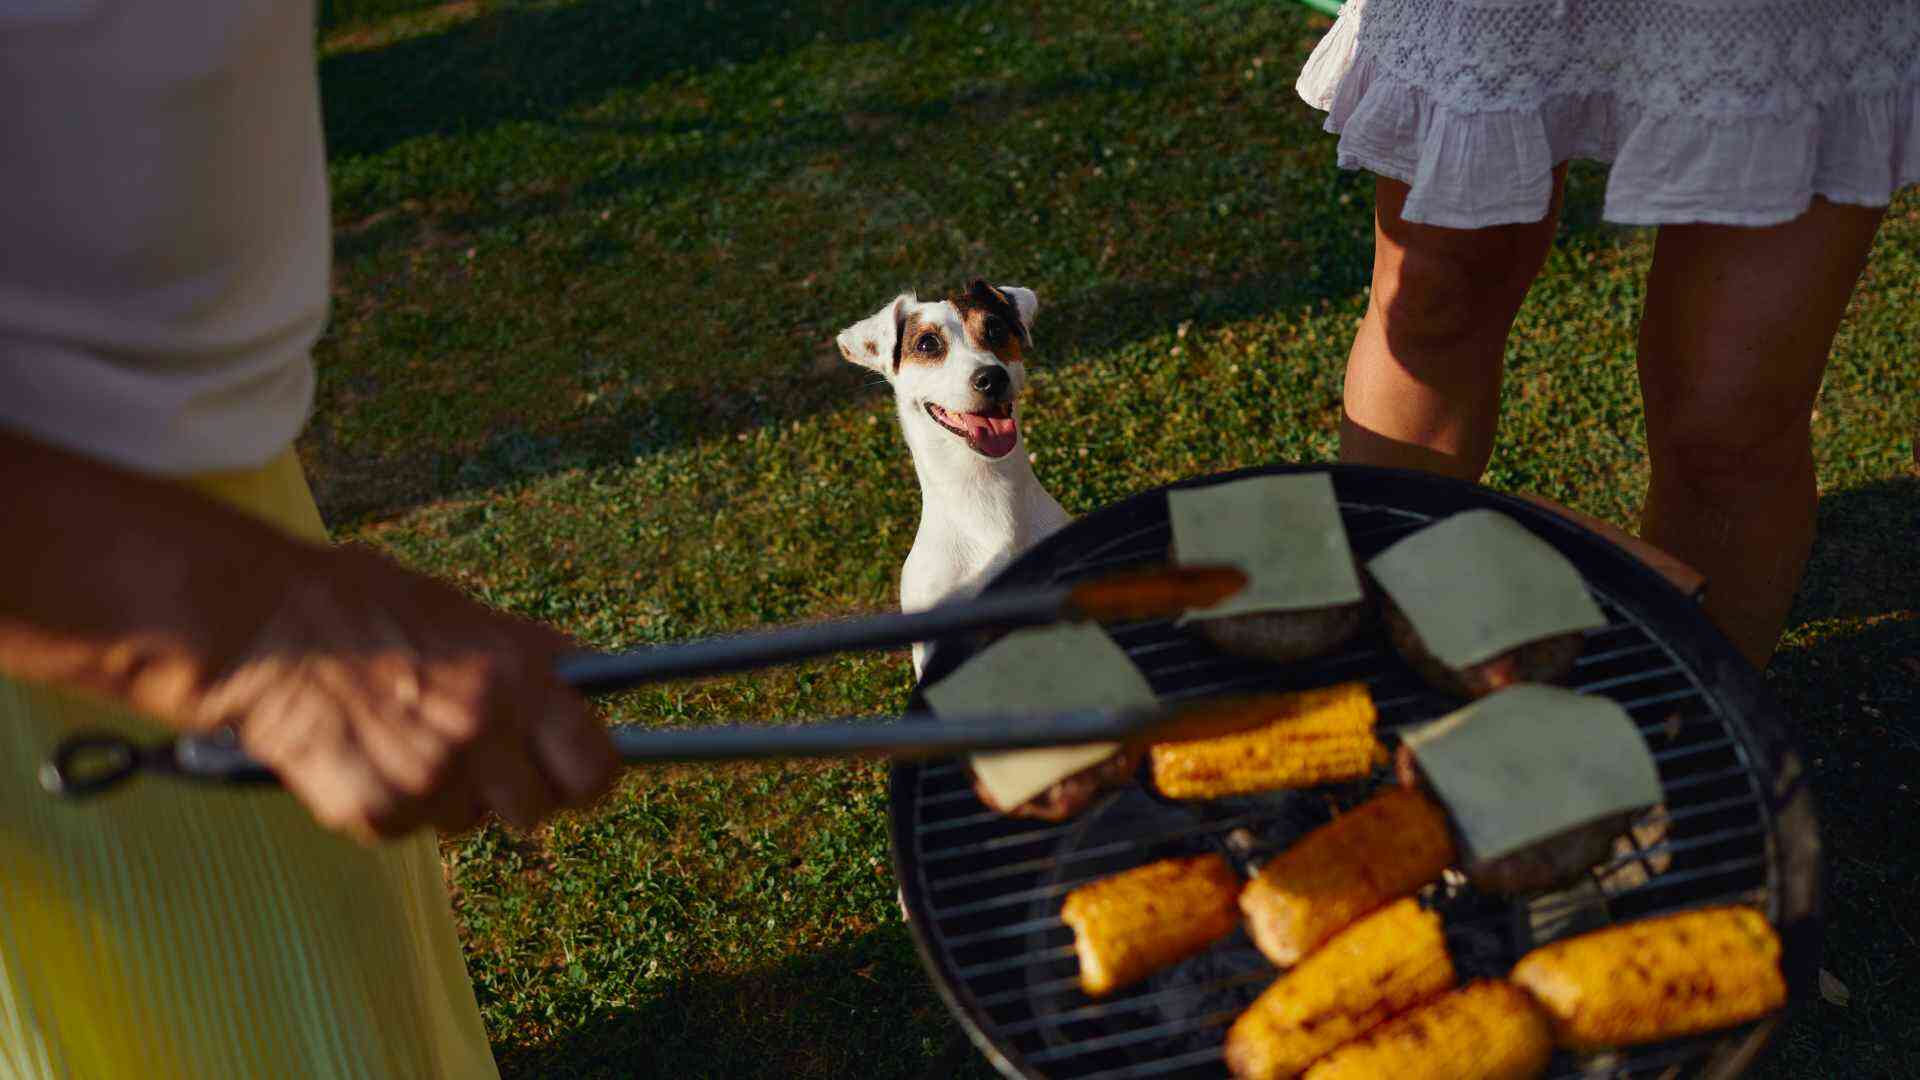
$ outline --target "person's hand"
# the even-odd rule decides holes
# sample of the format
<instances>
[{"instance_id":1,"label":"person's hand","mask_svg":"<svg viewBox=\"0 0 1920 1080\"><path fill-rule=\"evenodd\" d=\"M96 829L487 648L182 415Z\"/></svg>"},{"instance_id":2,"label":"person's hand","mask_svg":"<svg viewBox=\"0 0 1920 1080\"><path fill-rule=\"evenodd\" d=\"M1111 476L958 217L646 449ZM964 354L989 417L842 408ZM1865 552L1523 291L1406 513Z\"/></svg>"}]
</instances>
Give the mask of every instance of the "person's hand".
<instances>
[{"instance_id":1,"label":"person's hand","mask_svg":"<svg viewBox=\"0 0 1920 1080\"><path fill-rule=\"evenodd\" d=\"M193 707L192 727L231 726L248 752L278 774L321 824L369 843L430 824L449 832L468 828L489 810L519 829L531 827L558 808L584 805L605 791L617 763L609 735L577 694L554 678L551 664L569 643L552 629L493 612L447 586L370 554L346 548L313 549L280 575L288 581L266 622L234 636L238 648L220 663Z\"/></svg>"}]
</instances>

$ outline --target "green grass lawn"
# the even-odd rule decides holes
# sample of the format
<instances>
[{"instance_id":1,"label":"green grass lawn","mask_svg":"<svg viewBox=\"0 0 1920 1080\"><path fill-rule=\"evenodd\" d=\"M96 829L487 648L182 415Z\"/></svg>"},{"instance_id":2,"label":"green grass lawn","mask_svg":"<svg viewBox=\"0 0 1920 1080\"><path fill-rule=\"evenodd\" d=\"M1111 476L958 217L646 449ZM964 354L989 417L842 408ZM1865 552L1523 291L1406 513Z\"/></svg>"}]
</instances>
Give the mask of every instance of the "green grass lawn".
<instances>
[{"instance_id":1,"label":"green grass lawn","mask_svg":"<svg viewBox=\"0 0 1920 1080\"><path fill-rule=\"evenodd\" d=\"M417 0L340 0L324 7L321 69L336 208L335 320L319 351L320 401L301 450L333 530L602 647L664 641L767 623L888 608L917 520L918 491L884 391L838 358L831 337L903 288L942 293L975 273L1040 292L1027 434L1043 481L1073 513L1179 477L1268 461L1332 459L1344 353L1366 298L1371 182L1333 167L1333 142L1291 87L1326 18L1282 3L572 2L418 5ZM924 979L892 898L882 768L820 765L634 771L603 806L524 837L491 826L444 844L469 964L502 1068L512 1076L694 1075L953 1076L987 1072ZM1920 1055L1920 912L1909 901L1920 878L1920 480L1912 459L1920 369L1920 196L1895 203L1840 338L1814 422L1823 494L1820 547L1770 682L1801 722L1822 805L1830 878L1827 966L1851 992L1845 1006L1815 1000L1793 1018L1764 1076L1907 1076ZM1553 258L1516 327L1492 486L1538 492L1628 525L1647 474L1631 348L1650 234L1599 222L1603 175L1580 168ZM685 724L898 710L912 678L904 651L632 693L611 707L616 722Z\"/></svg>"}]
</instances>

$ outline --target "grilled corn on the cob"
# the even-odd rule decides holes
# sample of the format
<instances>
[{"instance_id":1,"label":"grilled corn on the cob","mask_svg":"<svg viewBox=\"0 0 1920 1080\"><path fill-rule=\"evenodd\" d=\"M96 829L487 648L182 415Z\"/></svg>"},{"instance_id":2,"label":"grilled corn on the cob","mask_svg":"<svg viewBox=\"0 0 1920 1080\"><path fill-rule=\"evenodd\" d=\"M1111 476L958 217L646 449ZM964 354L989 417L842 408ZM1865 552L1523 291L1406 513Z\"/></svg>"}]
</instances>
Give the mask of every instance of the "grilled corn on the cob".
<instances>
[{"instance_id":1,"label":"grilled corn on the cob","mask_svg":"<svg viewBox=\"0 0 1920 1080\"><path fill-rule=\"evenodd\" d=\"M1395 1080L1530 1080L1545 1071L1554 1046L1547 1020L1526 992L1502 980L1481 980L1438 998L1384 1024L1333 1051L1307 1071L1305 1080L1375 1080L1389 1076Z\"/></svg>"},{"instance_id":2,"label":"grilled corn on the cob","mask_svg":"<svg viewBox=\"0 0 1920 1080\"><path fill-rule=\"evenodd\" d=\"M1779 966L1780 942L1764 916L1749 907L1718 907L1675 914L1613 926L1535 949L1520 960L1508 978L1531 992L1549 1014L1558 1043L1575 1050L1632 1045L1718 1029L1758 1017L1783 1006L1787 991Z\"/></svg>"},{"instance_id":3,"label":"grilled corn on the cob","mask_svg":"<svg viewBox=\"0 0 1920 1080\"><path fill-rule=\"evenodd\" d=\"M1090 996L1102 996L1198 951L1238 926L1236 899L1244 882L1222 856L1214 854L1195 857L1166 859L1076 888L1065 897L1061 919L1074 930L1082 989Z\"/></svg>"},{"instance_id":4,"label":"grilled corn on the cob","mask_svg":"<svg viewBox=\"0 0 1920 1080\"><path fill-rule=\"evenodd\" d=\"M1409 897L1376 912L1338 934L1265 991L1230 1027L1225 1046L1225 1060L1235 1076L1248 1080L1276 1080L1297 1075L1322 1055L1392 1016L1453 987L1455 974L1443 940L1439 915L1423 910Z\"/></svg>"},{"instance_id":5,"label":"grilled corn on the cob","mask_svg":"<svg viewBox=\"0 0 1920 1080\"><path fill-rule=\"evenodd\" d=\"M1159 791L1170 798L1205 799L1352 779L1365 775L1389 759L1374 735L1376 712L1366 685L1356 682L1291 694L1267 696L1235 707L1262 709L1272 714L1268 725L1220 737L1158 744L1151 749L1153 781Z\"/></svg>"},{"instance_id":6,"label":"grilled corn on the cob","mask_svg":"<svg viewBox=\"0 0 1920 1080\"><path fill-rule=\"evenodd\" d=\"M1456 857L1445 814L1427 797L1409 788L1392 787L1308 834L1266 864L1239 897L1251 936L1264 955L1279 967L1291 967L1342 928L1394 899L1410 894L1437 876Z\"/></svg>"}]
</instances>

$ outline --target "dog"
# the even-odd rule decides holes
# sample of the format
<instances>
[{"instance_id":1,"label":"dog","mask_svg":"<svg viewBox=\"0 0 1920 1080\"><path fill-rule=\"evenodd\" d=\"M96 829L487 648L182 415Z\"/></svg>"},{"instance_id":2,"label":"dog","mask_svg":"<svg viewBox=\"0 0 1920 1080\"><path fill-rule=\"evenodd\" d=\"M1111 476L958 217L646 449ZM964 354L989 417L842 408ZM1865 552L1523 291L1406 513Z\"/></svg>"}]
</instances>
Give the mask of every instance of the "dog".
<instances>
[{"instance_id":1,"label":"dog","mask_svg":"<svg viewBox=\"0 0 1920 1080\"><path fill-rule=\"evenodd\" d=\"M926 303L905 292L873 314L840 332L836 341L845 359L884 377L894 392L897 414L921 486L922 506L919 528L901 574L901 609L912 612L971 595L1018 554L1065 525L1071 519L1037 480L1020 431L1019 400L1027 381L1025 361L1039 300L1031 289L974 279L963 293ZM924 669L926 645L912 647L916 679Z\"/></svg>"}]
</instances>

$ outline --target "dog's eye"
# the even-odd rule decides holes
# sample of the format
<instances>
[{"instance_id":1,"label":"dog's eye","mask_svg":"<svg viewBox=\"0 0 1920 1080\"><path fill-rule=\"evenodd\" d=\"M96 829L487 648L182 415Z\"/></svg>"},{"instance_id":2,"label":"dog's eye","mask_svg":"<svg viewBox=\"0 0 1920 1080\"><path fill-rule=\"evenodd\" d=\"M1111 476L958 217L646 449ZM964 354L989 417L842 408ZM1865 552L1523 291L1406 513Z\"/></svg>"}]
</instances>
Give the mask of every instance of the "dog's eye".
<instances>
[{"instance_id":1,"label":"dog's eye","mask_svg":"<svg viewBox=\"0 0 1920 1080\"><path fill-rule=\"evenodd\" d=\"M1006 334L1004 323L996 316L988 316L983 322L983 334L987 343L992 346L997 346L1003 342Z\"/></svg>"},{"instance_id":2,"label":"dog's eye","mask_svg":"<svg viewBox=\"0 0 1920 1080\"><path fill-rule=\"evenodd\" d=\"M937 335L929 333L923 335L916 340L916 349L923 353L931 354L939 351L941 343Z\"/></svg>"}]
</instances>

